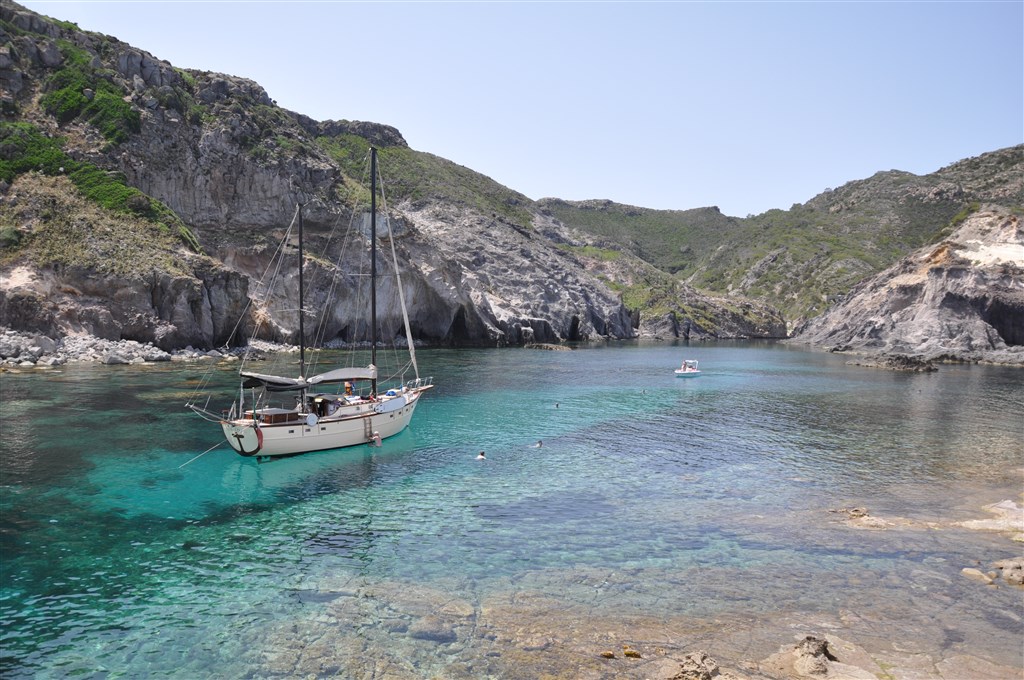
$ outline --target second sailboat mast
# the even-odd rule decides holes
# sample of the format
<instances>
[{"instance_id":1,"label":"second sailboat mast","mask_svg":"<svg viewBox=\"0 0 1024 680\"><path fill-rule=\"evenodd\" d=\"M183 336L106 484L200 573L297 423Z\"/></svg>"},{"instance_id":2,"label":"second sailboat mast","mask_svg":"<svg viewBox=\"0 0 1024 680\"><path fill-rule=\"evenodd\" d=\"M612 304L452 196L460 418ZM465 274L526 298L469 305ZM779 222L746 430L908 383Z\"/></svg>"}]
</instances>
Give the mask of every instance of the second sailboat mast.
<instances>
[{"instance_id":1,"label":"second sailboat mast","mask_svg":"<svg viewBox=\"0 0 1024 680\"><path fill-rule=\"evenodd\" d=\"M377 211L376 207L377 161L377 149L371 146L371 263L371 277L370 322L371 362L373 366L377 366L377 320L376 301L377 261L376 253L377 249L376 222ZM371 392L375 397L377 393L377 380L375 376L371 381Z\"/></svg>"}]
</instances>

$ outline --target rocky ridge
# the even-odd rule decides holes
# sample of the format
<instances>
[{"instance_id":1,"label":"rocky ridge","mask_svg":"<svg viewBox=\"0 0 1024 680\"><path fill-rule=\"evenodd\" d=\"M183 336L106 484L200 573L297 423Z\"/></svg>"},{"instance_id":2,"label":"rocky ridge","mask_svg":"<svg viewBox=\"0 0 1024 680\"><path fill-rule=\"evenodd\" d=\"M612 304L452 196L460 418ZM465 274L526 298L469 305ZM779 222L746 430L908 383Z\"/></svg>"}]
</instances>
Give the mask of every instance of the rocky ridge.
<instances>
[{"instance_id":1,"label":"rocky ridge","mask_svg":"<svg viewBox=\"0 0 1024 680\"><path fill-rule=\"evenodd\" d=\"M238 343L253 326L253 291L276 239L300 202L314 242L351 214L354 198L366 188L357 178L356 160L371 142L400 170L390 210L407 299L416 300L412 331L418 341L441 345L498 345L642 338L781 338L791 326L777 309L816 310L837 284L844 288L879 266L865 250L849 249L863 223L902 246L930 238L970 201L989 200L1003 208L1021 203L1023 146L963 161L924 178L893 171L826 192L802 206L745 219L725 217L713 208L674 212L667 232L663 212L599 202L533 201L459 165L411 149L397 129L373 122L320 121L280 108L257 82L228 75L178 68L122 41L44 17L7 1L0 8L0 74L6 86L0 98L0 164L23 150L15 142L26 124L49 140L63 139L62 153L75 163L90 165L139 193L127 206L145 214L162 205L182 222L179 243L137 216L90 206L61 170L29 171L0 182L0 324L54 338L87 333L106 340L150 343L168 353L187 346L209 348ZM57 116L43 103L75 68L89 87L68 93L92 101L114 90L127 126L115 139L93 116ZM614 234L640 219L659 240L650 244L638 235L624 245L562 216L585 214L604 220ZM977 360L975 346L992 345L976 324L944 345L956 357ZM261 309L275 316L260 339L283 344L297 341L295 317ZM327 322L335 340L354 340L347 320L353 310L345 303L329 308ZM988 326L1003 329L1018 312L1011 295L988 307ZM679 249L669 233L678 228L693 242ZM1000 335L1012 362L1018 335ZM669 271L649 265L652 253L666 255ZM898 351L909 351L915 338L906 331ZM311 298L322 303L327 291L313 288ZM814 246L823 234L839 246ZM398 291L383 291L389 310ZM803 341L819 344L820 336L807 334ZM323 270L336 253L315 264ZM860 351L886 350L864 343Z\"/></svg>"}]
</instances>

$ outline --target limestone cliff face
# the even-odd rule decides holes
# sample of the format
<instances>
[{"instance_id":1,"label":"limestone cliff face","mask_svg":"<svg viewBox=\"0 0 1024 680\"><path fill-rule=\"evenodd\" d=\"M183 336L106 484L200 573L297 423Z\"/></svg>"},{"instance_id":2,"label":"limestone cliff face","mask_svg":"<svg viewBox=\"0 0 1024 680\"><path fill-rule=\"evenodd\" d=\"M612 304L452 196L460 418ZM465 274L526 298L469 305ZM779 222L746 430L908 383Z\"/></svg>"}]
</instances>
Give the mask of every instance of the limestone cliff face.
<instances>
[{"instance_id":1,"label":"limestone cliff face","mask_svg":"<svg viewBox=\"0 0 1024 680\"><path fill-rule=\"evenodd\" d=\"M222 270L205 281L192 277L161 274L148 281L78 270L35 269L20 267L3 273L4 280L0 295L0 315L5 325L13 329L40 333L54 339L72 335L89 335L108 340L133 340L154 345L167 351L188 346L209 347L225 344L243 309L248 282L244 277Z\"/></svg>"},{"instance_id":2,"label":"limestone cliff face","mask_svg":"<svg viewBox=\"0 0 1024 680\"><path fill-rule=\"evenodd\" d=\"M1009 363L1024 363L1024 233L1020 216L1006 209L988 206L969 216L950 236L939 243L918 250L883 272L858 284L842 301L801 327L794 341L841 350L910 354L929 359L941 358Z\"/></svg>"},{"instance_id":3,"label":"limestone cliff face","mask_svg":"<svg viewBox=\"0 0 1024 680\"><path fill-rule=\"evenodd\" d=\"M403 331L399 295L390 260L390 248L393 240L414 338L428 343L452 345L477 344L499 345L633 337L630 314L618 299L587 273L574 258L553 247L548 241L478 212L448 204L406 202L392 209L388 221L392 237L381 223L377 308L382 333L400 335ZM328 230L307 231L307 252L323 252L323 257L306 258L307 308L317 310L317 322L325 325L321 340L364 341L368 336L364 321L368 297L364 245L328 245ZM236 241L216 252L227 269L245 275L254 291L276 247L271 243L245 246ZM282 342L297 342L298 317L292 312L272 311L271 306L258 305L253 313L274 315L262 331L261 339ZM295 300L298 294L297 274L287 272L274 294Z\"/></svg>"},{"instance_id":4,"label":"limestone cliff face","mask_svg":"<svg viewBox=\"0 0 1024 680\"><path fill-rule=\"evenodd\" d=\"M444 301L445 312L424 315L423 322L432 326L434 334L444 330L451 336L485 337L489 342L514 344L634 337L629 313L620 300L570 254L534 231L522 229L494 217L486 217L447 205L435 205L419 208L407 205L402 213L420 236L410 246L410 260L431 297Z\"/></svg>"}]
</instances>

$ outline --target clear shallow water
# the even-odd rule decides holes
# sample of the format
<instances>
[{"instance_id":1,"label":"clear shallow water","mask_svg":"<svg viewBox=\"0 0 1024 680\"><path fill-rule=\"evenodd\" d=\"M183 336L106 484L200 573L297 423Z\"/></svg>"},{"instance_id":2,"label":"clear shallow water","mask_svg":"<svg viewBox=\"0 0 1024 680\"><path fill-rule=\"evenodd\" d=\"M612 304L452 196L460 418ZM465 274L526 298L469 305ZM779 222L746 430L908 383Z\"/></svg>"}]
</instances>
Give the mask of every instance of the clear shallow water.
<instances>
[{"instance_id":1,"label":"clear shallow water","mask_svg":"<svg viewBox=\"0 0 1024 680\"><path fill-rule=\"evenodd\" d=\"M509 593L540 593L608 619L633 613L662 618L773 617L781 613L854 611L889 623L874 628L883 639L889 625L917 629L917 646L943 654L966 653L1021 669L1021 592L979 587L958 572L1020 553L1005 537L968 530L864 532L844 527L829 510L863 505L876 515L931 521L987 518L980 506L1020 495L1023 371L986 366L945 366L936 374L913 375L846 366L842 357L769 345L677 346L661 344L552 352L515 349L419 352L422 368L439 384L421 403L410 429L376 449L360 447L258 464L220 448L180 467L218 441L218 431L183 407L202 368L181 364L134 367L75 366L0 376L0 553L2 560L0 671L5 677L275 676L274 653L286 630L328 617L350 617L333 644L396 645L424 676L445 668L452 646L396 628L395 619L416 620L409 592L419 587L477 608ZM339 594L386 592L387 610L342 607ZM702 377L678 380L672 372L683 357L701 359ZM226 365L218 380L227 396L234 386L234 370ZM488 653L460 638L462 657Z\"/></svg>"}]
</instances>

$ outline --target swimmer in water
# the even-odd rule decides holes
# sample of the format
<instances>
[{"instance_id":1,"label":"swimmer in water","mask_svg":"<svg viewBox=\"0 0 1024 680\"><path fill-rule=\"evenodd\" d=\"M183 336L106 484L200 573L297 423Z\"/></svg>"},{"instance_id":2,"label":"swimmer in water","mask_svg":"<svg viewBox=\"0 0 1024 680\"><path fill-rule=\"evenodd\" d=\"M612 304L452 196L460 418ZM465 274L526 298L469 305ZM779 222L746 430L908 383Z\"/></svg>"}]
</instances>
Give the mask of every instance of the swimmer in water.
<instances>
[{"instance_id":1,"label":"swimmer in water","mask_svg":"<svg viewBox=\"0 0 1024 680\"><path fill-rule=\"evenodd\" d=\"M476 459L478 460L482 460L486 458L485 456L485 452L484 451L480 451Z\"/></svg>"},{"instance_id":2,"label":"swimmer in water","mask_svg":"<svg viewBox=\"0 0 1024 680\"><path fill-rule=\"evenodd\" d=\"M534 447L537 448L541 448L543 444L542 445L542 440L538 440Z\"/></svg>"}]
</instances>

